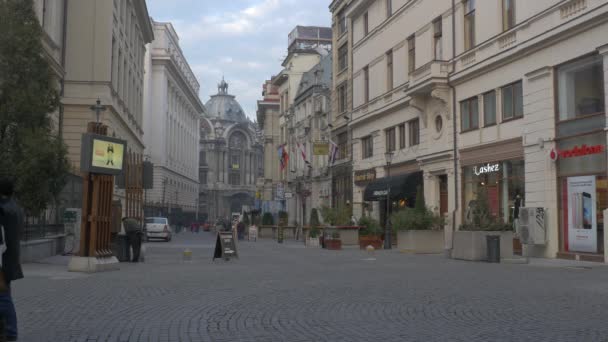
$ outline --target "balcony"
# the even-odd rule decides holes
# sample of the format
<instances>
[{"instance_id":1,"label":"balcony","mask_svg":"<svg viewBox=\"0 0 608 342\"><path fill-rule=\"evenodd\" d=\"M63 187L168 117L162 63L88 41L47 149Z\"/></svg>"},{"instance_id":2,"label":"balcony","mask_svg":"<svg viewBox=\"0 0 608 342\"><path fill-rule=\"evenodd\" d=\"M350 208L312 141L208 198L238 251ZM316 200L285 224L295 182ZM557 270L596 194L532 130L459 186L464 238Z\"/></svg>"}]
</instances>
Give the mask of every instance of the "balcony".
<instances>
[{"instance_id":1,"label":"balcony","mask_svg":"<svg viewBox=\"0 0 608 342\"><path fill-rule=\"evenodd\" d=\"M447 61L432 61L420 67L410 74L409 79L409 88L405 91L416 93L431 91L436 84L447 84L448 75L451 67L451 63Z\"/></svg>"}]
</instances>

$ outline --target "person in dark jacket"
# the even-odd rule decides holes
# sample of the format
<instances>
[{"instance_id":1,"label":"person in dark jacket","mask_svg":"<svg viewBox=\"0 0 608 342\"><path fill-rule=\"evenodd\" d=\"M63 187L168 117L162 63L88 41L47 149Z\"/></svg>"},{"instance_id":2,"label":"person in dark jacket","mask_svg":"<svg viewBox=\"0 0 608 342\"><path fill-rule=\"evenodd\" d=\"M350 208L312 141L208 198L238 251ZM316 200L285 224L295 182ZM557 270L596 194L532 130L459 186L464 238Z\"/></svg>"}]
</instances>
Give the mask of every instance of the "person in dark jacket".
<instances>
[{"instance_id":1,"label":"person in dark jacket","mask_svg":"<svg viewBox=\"0 0 608 342\"><path fill-rule=\"evenodd\" d=\"M138 262L140 254L141 249L142 231L140 222L136 218L126 217L123 220L123 224L128 241L129 245L132 247L133 253L131 261L134 262Z\"/></svg>"},{"instance_id":2,"label":"person in dark jacket","mask_svg":"<svg viewBox=\"0 0 608 342\"><path fill-rule=\"evenodd\" d=\"M11 282L15 280L23 278L23 274L20 263L20 236L24 226L24 216L22 210L13 198L14 189L14 185L13 181L4 178L0 178L0 225L4 228L4 233L6 249L2 256L2 278L4 278L5 288L0 291L0 314L4 319L6 336L8 341L16 341L18 333L16 312L11 294Z\"/></svg>"}]
</instances>

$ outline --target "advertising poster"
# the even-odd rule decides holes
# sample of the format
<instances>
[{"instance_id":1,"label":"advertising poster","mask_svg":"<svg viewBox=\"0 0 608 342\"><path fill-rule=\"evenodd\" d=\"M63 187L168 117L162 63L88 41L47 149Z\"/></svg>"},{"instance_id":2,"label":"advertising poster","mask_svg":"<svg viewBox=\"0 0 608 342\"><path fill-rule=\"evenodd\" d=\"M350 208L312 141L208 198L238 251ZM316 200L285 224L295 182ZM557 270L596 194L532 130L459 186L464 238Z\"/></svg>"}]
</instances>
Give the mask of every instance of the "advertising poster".
<instances>
[{"instance_id":1,"label":"advertising poster","mask_svg":"<svg viewBox=\"0 0 608 342\"><path fill-rule=\"evenodd\" d=\"M95 167L118 170L122 170L122 166L124 150L124 145L117 143L97 139L93 139L93 149L92 166Z\"/></svg>"},{"instance_id":2,"label":"advertising poster","mask_svg":"<svg viewBox=\"0 0 608 342\"><path fill-rule=\"evenodd\" d=\"M596 191L596 176L583 176L581 177L569 177L567 182L568 220L568 228L567 232L568 238L568 250L573 251L597 253L597 236Z\"/></svg>"}]
</instances>

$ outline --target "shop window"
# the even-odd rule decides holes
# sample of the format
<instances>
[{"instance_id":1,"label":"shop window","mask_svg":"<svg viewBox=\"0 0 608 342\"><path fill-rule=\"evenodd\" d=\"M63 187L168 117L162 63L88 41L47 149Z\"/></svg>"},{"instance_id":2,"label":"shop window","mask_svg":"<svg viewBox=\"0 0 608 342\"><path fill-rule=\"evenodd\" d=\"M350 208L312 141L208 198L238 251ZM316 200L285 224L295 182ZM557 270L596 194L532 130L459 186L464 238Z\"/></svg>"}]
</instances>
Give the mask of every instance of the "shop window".
<instances>
[{"instance_id":1,"label":"shop window","mask_svg":"<svg viewBox=\"0 0 608 342\"><path fill-rule=\"evenodd\" d=\"M464 132L476 129L479 127L478 102L477 96L472 98L468 99L461 102L461 132Z\"/></svg>"},{"instance_id":2,"label":"shop window","mask_svg":"<svg viewBox=\"0 0 608 342\"><path fill-rule=\"evenodd\" d=\"M386 137L386 152L392 152L396 150L396 129L397 128L394 127L390 128L385 131Z\"/></svg>"},{"instance_id":3,"label":"shop window","mask_svg":"<svg viewBox=\"0 0 608 342\"><path fill-rule=\"evenodd\" d=\"M367 136L369 137L362 138L361 143L362 141L362 158L364 159L371 158L373 155L373 137L371 136Z\"/></svg>"},{"instance_id":4,"label":"shop window","mask_svg":"<svg viewBox=\"0 0 608 342\"><path fill-rule=\"evenodd\" d=\"M558 68L558 87L559 109L559 120L577 119L589 115L605 112L604 95L604 82L602 58L599 56L592 56L563 66Z\"/></svg>"},{"instance_id":5,"label":"shop window","mask_svg":"<svg viewBox=\"0 0 608 342\"><path fill-rule=\"evenodd\" d=\"M399 130L399 145L400 149L404 149L406 146L406 145L405 125L406 124L402 124L398 126Z\"/></svg>"},{"instance_id":6,"label":"shop window","mask_svg":"<svg viewBox=\"0 0 608 342\"><path fill-rule=\"evenodd\" d=\"M522 81L506 86L501 89L502 97L502 116L503 120L508 120L523 117L523 96Z\"/></svg>"},{"instance_id":7,"label":"shop window","mask_svg":"<svg viewBox=\"0 0 608 342\"><path fill-rule=\"evenodd\" d=\"M420 132L419 119L415 119L410 121L408 125L409 127L409 146L414 146L419 145L420 141Z\"/></svg>"},{"instance_id":8,"label":"shop window","mask_svg":"<svg viewBox=\"0 0 608 342\"><path fill-rule=\"evenodd\" d=\"M473 218L475 210L479 205L478 200L488 201L485 204L489 210L490 214L506 223L511 223L518 212L519 208L524 206L525 184L524 160L509 160L511 161L494 162L486 163L481 165L469 166L463 168L463 193L465 210L464 215L465 222L470 223Z\"/></svg>"},{"instance_id":9,"label":"shop window","mask_svg":"<svg viewBox=\"0 0 608 342\"><path fill-rule=\"evenodd\" d=\"M496 124L496 91L491 91L483 95L484 121L484 126L490 126Z\"/></svg>"}]
</instances>

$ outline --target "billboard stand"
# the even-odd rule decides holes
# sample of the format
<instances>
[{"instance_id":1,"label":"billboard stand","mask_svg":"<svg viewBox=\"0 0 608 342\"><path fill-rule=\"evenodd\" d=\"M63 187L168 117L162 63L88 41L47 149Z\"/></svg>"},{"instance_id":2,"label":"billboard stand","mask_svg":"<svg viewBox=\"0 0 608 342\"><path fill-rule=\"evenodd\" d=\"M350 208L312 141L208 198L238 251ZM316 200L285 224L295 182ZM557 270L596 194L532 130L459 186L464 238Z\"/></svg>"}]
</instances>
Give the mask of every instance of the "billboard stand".
<instances>
[{"instance_id":1,"label":"billboard stand","mask_svg":"<svg viewBox=\"0 0 608 342\"><path fill-rule=\"evenodd\" d=\"M79 253L70 260L67 270L77 272L95 272L113 270L117 270L119 262L112 252L111 241L112 205L114 186L114 176L122 171L126 146L126 142L118 139L107 137L107 126L97 122L88 122L87 133L83 134L81 152L81 171L83 175L83 198Z\"/></svg>"}]
</instances>

